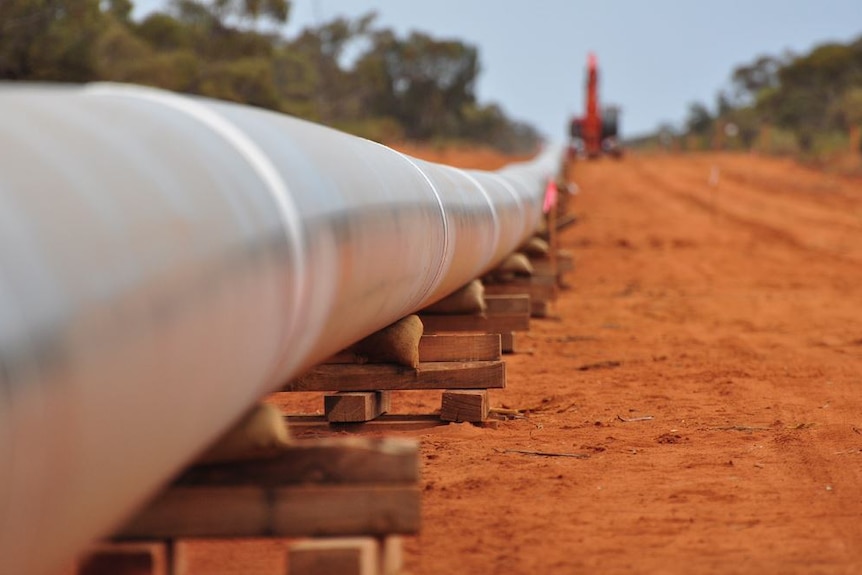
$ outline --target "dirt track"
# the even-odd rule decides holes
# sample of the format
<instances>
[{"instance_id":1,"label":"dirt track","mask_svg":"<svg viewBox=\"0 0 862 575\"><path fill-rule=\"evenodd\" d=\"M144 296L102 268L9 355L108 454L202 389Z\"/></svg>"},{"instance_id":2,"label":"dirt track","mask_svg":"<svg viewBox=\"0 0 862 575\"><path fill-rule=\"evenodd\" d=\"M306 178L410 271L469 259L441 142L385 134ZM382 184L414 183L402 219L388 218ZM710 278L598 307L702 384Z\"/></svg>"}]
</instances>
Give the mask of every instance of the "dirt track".
<instances>
[{"instance_id":1,"label":"dirt track","mask_svg":"<svg viewBox=\"0 0 862 575\"><path fill-rule=\"evenodd\" d=\"M451 424L422 435L424 494L422 535L407 543L407 572L413 575L459 573L857 573L862 571L862 196L861 182L834 178L783 162L740 155L634 157L578 165L576 173L582 192L573 203L581 222L564 233L561 244L575 252L577 268L556 307L559 319L537 320L518 344L533 351L509 358L507 390L492 392L492 405L531 410L527 418L500 423L496 429ZM439 394L414 393L395 397L396 412L429 412L439 406ZM245 548L257 558L242 573L271 573L259 564L267 550L260 544ZM528 450L581 455L585 458L524 455L505 450ZM219 554L201 547L211 574Z\"/></svg>"},{"instance_id":2,"label":"dirt track","mask_svg":"<svg viewBox=\"0 0 862 575\"><path fill-rule=\"evenodd\" d=\"M423 534L409 547L409 572L416 575L438 573L707 572L854 573L862 568L862 184L836 179L781 161L738 156L638 157L578 165L576 175L583 192L574 203L582 223L566 232L561 242L576 253L577 269L557 306L561 321L537 321L522 343L536 352L511 358L508 389L494 394L492 404L535 409L527 420L504 423L496 431L457 426L423 437L426 491ZM498 452L507 449L589 454L589 459L540 457ZM622 422L647 416L652 420Z\"/></svg>"}]
</instances>

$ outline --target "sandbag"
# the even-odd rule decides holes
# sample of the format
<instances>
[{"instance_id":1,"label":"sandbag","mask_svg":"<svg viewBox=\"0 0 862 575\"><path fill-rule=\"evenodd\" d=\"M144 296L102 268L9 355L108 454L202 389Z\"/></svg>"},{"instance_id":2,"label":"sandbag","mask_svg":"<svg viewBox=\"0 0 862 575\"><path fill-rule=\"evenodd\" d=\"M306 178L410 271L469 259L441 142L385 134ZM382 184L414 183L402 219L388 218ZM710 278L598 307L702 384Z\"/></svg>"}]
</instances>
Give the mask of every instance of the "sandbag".
<instances>
[{"instance_id":1,"label":"sandbag","mask_svg":"<svg viewBox=\"0 0 862 575\"><path fill-rule=\"evenodd\" d=\"M524 254L516 252L508 256L492 273L496 278L511 276L532 276L534 271L532 265L529 260Z\"/></svg>"},{"instance_id":2,"label":"sandbag","mask_svg":"<svg viewBox=\"0 0 862 575\"><path fill-rule=\"evenodd\" d=\"M255 406L232 428L226 433L198 459L197 464L207 464L277 457L290 443L290 435L281 411L274 405L262 403Z\"/></svg>"},{"instance_id":3,"label":"sandbag","mask_svg":"<svg viewBox=\"0 0 862 575\"><path fill-rule=\"evenodd\" d=\"M548 255L550 249L548 242L537 236L531 238L522 246L520 251L528 256L539 257L544 257Z\"/></svg>"},{"instance_id":4,"label":"sandbag","mask_svg":"<svg viewBox=\"0 0 862 575\"><path fill-rule=\"evenodd\" d=\"M483 314L486 310L486 304L484 294L484 287L480 280L477 279L470 282L455 292L443 299L425 308L422 313L439 314Z\"/></svg>"},{"instance_id":5,"label":"sandbag","mask_svg":"<svg viewBox=\"0 0 862 575\"><path fill-rule=\"evenodd\" d=\"M417 368L419 364L419 344L425 328L417 315L410 315L367 337L353 346L350 350L364 361L375 363L395 363L409 367Z\"/></svg>"}]
</instances>

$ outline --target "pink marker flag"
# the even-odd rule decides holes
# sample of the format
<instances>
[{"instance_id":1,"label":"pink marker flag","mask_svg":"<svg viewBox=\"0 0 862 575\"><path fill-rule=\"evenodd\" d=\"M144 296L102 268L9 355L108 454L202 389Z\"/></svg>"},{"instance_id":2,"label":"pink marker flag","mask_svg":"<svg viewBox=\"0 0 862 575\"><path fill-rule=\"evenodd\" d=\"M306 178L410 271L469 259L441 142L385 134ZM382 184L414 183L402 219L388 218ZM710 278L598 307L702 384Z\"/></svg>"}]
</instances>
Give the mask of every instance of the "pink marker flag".
<instances>
[{"instance_id":1,"label":"pink marker flag","mask_svg":"<svg viewBox=\"0 0 862 575\"><path fill-rule=\"evenodd\" d=\"M556 183L553 179L549 179L546 187L543 205L543 213L549 213L552 208L557 204L558 190Z\"/></svg>"}]
</instances>

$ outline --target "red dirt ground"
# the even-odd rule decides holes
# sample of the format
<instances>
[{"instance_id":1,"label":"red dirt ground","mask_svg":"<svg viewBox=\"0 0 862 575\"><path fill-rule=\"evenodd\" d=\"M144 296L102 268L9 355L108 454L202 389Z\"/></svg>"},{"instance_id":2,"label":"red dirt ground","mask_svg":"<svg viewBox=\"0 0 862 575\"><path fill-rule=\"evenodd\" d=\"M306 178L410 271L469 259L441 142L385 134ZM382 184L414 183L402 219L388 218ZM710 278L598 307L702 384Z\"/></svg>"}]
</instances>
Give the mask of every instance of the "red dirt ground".
<instances>
[{"instance_id":1,"label":"red dirt ground","mask_svg":"<svg viewBox=\"0 0 862 575\"><path fill-rule=\"evenodd\" d=\"M578 164L574 173L582 191L572 204L580 222L562 233L561 244L575 253L576 267L556 306L554 319L536 320L518 344L525 351L507 358L508 388L492 392L492 406L530 410L526 418L501 422L494 429L458 424L413 434L422 444L423 526L421 535L406 541L406 572L415 575L451 573L862 573L862 280L862 183L801 168L791 162L746 155L638 156ZM229 546L197 545L189 560L203 573L283 573L279 551L270 543L239 543ZM439 407L439 393L403 392L393 400L395 412L428 413ZM278 401L313 412L322 408L320 399L297 397ZM578 454L583 458L524 455L509 450ZM241 567L220 567L240 555L252 561Z\"/></svg>"}]
</instances>

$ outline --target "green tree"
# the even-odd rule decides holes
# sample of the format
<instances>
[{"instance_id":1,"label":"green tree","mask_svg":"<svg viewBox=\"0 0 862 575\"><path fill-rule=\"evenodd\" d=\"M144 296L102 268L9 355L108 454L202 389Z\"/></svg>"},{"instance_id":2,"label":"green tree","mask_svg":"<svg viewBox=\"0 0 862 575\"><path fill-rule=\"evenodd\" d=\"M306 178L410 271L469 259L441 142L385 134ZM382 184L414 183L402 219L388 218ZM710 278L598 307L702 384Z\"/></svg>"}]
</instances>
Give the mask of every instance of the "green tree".
<instances>
[{"instance_id":1,"label":"green tree","mask_svg":"<svg viewBox=\"0 0 862 575\"><path fill-rule=\"evenodd\" d=\"M739 66L733 71L731 80L734 98L737 103L746 104L752 104L756 102L763 91L777 87L779 82L778 72L783 65L781 59L766 55L759 57L750 64Z\"/></svg>"},{"instance_id":2,"label":"green tree","mask_svg":"<svg viewBox=\"0 0 862 575\"><path fill-rule=\"evenodd\" d=\"M99 0L1 0L0 5L0 78L16 80L67 81L85 81L93 78L95 66L93 50L96 41L105 23L105 18L99 7Z\"/></svg>"},{"instance_id":3,"label":"green tree","mask_svg":"<svg viewBox=\"0 0 862 575\"><path fill-rule=\"evenodd\" d=\"M286 48L303 61L313 66L314 95L313 100L315 115L320 121L332 125L337 125L354 119L363 112L363 95L368 92L366 81L355 67L351 68L345 58L347 52L354 49L369 38L376 15L373 11L354 20L338 18L316 27L308 27Z\"/></svg>"},{"instance_id":4,"label":"green tree","mask_svg":"<svg viewBox=\"0 0 862 575\"><path fill-rule=\"evenodd\" d=\"M232 19L237 25L256 25L259 20L265 20L277 24L283 24L287 22L291 6L290 0L171 0L172 9L178 13L183 20L212 25L216 23L220 27L230 27Z\"/></svg>"},{"instance_id":5,"label":"green tree","mask_svg":"<svg viewBox=\"0 0 862 575\"><path fill-rule=\"evenodd\" d=\"M745 106L732 109L728 111L725 117L728 122L737 127L739 140L744 148L749 149L752 147L759 133L762 122L760 115L753 106Z\"/></svg>"},{"instance_id":6,"label":"green tree","mask_svg":"<svg viewBox=\"0 0 862 575\"><path fill-rule=\"evenodd\" d=\"M845 127L849 128L853 126L862 126L862 85L850 88L842 94L838 108L838 112Z\"/></svg>"},{"instance_id":7,"label":"green tree","mask_svg":"<svg viewBox=\"0 0 862 575\"><path fill-rule=\"evenodd\" d=\"M792 130L796 134L801 149L807 151L811 149L815 134L840 128L840 101L844 93L852 87L862 85L862 44L858 41L852 45L828 44L817 47L809 54L796 58L778 70L778 85L763 93L758 103L758 109L768 114L782 127Z\"/></svg>"},{"instance_id":8,"label":"green tree","mask_svg":"<svg viewBox=\"0 0 862 575\"><path fill-rule=\"evenodd\" d=\"M128 24L131 22L131 16L133 9L133 4L131 0L105 0L105 11L113 17L116 21Z\"/></svg>"},{"instance_id":9,"label":"green tree","mask_svg":"<svg viewBox=\"0 0 862 575\"><path fill-rule=\"evenodd\" d=\"M220 99L238 102L271 109L280 109L280 101L273 77L271 66L268 60L261 58L245 58L219 63L208 68L199 88L202 95Z\"/></svg>"},{"instance_id":10,"label":"green tree","mask_svg":"<svg viewBox=\"0 0 862 575\"><path fill-rule=\"evenodd\" d=\"M703 136L707 135L712 128L714 119L706 106L698 101L689 105L689 110L685 124L688 131L691 133Z\"/></svg>"},{"instance_id":11,"label":"green tree","mask_svg":"<svg viewBox=\"0 0 862 575\"><path fill-rule=\"evenodd\" d=\"M414 32L403 41L390 33L382 33L375 36L373 48L360 65L364 70L376 69L373 74L380 92L374 95L373 102L378 113L389 111L405 126L409 137L425 139L436 133L447 136L456 135L466 106L475 103L474 86L479 72L478 55L475 47L456 40L437 40L423 33Z\"/></svg>"},{"instance_id":12,"label":"green tree","mask_svg":"<svg viewBox=\"0 0 862 575\"><path fill-rule=\"evenodd\" d=\"M250 104L298 115L381 140L406 136L419 139L462 138L490 142L504 150L535 143L539 135L525 124L510 120L497 105L476 103L474 85L479 69L477 49L456 40L440 40L416 32L403 39L390 30L376 28L374 12L355 19L339 18L305 30L292 41L279 36L276 26L288 21L291 0L170 0L165 11L148 14L142 21L134 21L132 0L0 0L0 79L86 82L100 79L142 84Z\"/></svg>"},{"instance_id":13,"label":"green tree","mask_svg":"<svg viewBox=\"0 0 862 575\"><path fill-rule=\"evenodd\" d=\"M196 40L193 31L189 29L189 26L173 16L165 13L156 12L149 15L139 24L134 29L135 33L157 51L168 51L193 48Z\"/></svg>"},{"instance_id":14,"label":"green tree","mask_svg":"<svg viewBox=\"0 0 862 575\"><path fill-rule=\"evenodd\" d=\"M280 98L282 111L289 114L319 121L316 106L317 88L319 81L315 64L306 54L286 46L281 46L276 51L271 61L274 86Z\"/></svg>"}]
</instances>

